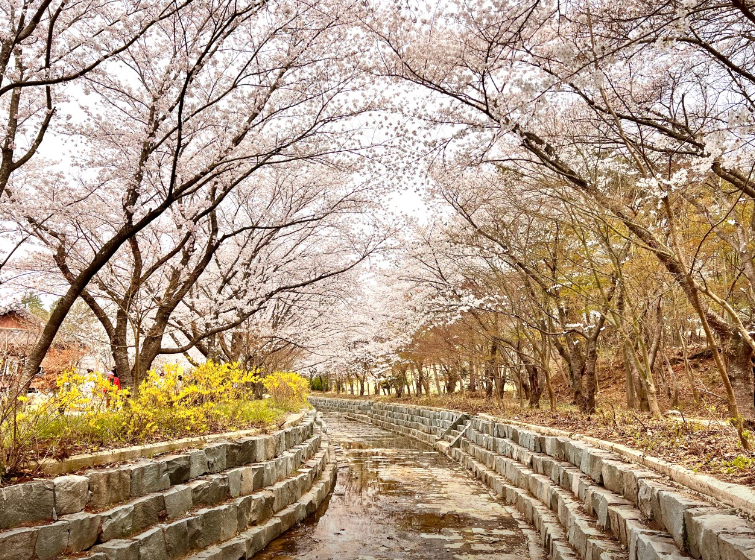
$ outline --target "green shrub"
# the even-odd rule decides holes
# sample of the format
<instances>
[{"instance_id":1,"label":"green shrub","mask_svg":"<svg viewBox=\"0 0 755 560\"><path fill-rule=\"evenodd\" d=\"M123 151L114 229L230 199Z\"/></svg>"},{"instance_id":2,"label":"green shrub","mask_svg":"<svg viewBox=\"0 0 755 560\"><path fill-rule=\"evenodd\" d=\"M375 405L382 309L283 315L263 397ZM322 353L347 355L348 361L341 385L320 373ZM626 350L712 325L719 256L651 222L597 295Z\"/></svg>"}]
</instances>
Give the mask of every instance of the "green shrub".
<instances>
[{"instance_id":1,"label":"green shrub","mask_svg":"<svg viewBox=\"0 0 755 560\"><path fill-rule=\"evenodd\" d=\"M320 376L318 376L313 378L310 382L310 389L313 391L324 392L328 390L327 380L325 380Z\"/></svg>"}]
</instances>

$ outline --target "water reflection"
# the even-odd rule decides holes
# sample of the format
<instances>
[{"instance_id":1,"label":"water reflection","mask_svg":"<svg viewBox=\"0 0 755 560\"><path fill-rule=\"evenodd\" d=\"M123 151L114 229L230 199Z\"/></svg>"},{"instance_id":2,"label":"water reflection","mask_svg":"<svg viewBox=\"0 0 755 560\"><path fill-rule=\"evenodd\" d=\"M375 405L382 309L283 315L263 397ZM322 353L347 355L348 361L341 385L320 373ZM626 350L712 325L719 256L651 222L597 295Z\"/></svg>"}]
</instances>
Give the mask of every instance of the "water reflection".
<instances>
[{"instance_id":1,"label":"water reflection","mask_svg":"<svg viewBox=\"0 0 755 560\"><path fill-rule=\"evenodd\" d=\"M446 560L528 559L527 542L516 522L480 483L465 476L460 467L442 455L415 441L371 426L347 420L340 415L328 414L325 418L332 440L342 451L337 485L331 497L322 504L316 514L271 543L255 560L313 559L322 560L430 559Z\"/></svg>"}]
</instances>

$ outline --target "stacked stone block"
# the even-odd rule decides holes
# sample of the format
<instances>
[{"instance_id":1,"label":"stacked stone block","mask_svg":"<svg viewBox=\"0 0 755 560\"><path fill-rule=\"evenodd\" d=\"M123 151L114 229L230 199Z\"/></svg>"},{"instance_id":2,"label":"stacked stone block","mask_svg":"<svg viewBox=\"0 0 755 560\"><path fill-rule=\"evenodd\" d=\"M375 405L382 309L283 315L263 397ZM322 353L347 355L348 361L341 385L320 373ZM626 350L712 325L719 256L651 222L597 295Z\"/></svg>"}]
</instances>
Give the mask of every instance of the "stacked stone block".
<instances>
[{"instance_id":1,"label":"stacked stone block","mask_svg":"<svg viewBox=\"0 0 755 560\"><path fill-rule=\"evenodd\" d=\"M48 480L37 480L0 489L0 560L44 560L63 557L69 554L84 555L101 560L176 560L196 552L199 556L214 547L225 560L246 559L282 531L316 509L332 488L336 474L334 454L314 414L310 412L301 424L269 435L218 443L184 453Z\"/></svg>"},{"instance_id":2,"label":"stacked stone block","mask_svg":"<svg viewBox=\"0 0 755 560\"><path fill-rule=\"evenodd\" d=\"M671 484L657 473L621 460L618 456L566 437L548 436L485 416L475 416L448 431L460 414L451 411L364 401L313 398L311 403L319 409L339 411L354 419L369 422L433 445L467 468L509 504L519 510L540 533L543 545L554 559L608 560L613 559L645 560L687 558L707 560L738 560L755 559L755 526L732 509L722 508L705 497Z\"/></svg>"}]
</instances>

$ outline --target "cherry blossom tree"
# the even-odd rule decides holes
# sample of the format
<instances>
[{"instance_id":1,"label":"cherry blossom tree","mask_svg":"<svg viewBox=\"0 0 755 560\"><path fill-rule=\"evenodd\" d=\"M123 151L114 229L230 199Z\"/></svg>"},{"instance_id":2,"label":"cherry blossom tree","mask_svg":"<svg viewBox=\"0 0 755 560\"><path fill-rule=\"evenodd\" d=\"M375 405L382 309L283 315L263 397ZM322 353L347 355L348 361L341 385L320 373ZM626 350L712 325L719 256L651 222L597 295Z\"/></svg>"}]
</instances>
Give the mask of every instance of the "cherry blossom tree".
<instances>
[{"instance_id":1,"label":"cherry blossom tree","mask_svg":"<svg viewBox=\"0 0 755 560\"><path fill-rule=\"evenodd\" d=\"M295 171L277 167L259 173L254 185L241 185L201 221L186 223L184 216L174 214L171 219L158 220L130 240L129 249L111 260L81 295L99 318L109 337L114 360L126 383L138 383L158 355L188 352L193 346L200 345L202 353L211 358L219 347L214 337L240 325L282 293L297 290L343 272L356 265L378 248L382 240L379 229L355 243L351 242L353 222L368 217L364 214L370 207L368 186L350 183L348 174L321 171L300 161ZM186 339L176 349L162 343L170 326L170 337Z\"/></svg>"},{"instance_id":2,"label":"cherry blossom tree","mask_svg":"<svg viewBox=\"0 0 755 560\"><path fill-rule=\"evenodd\" d=\"M638 38L636 46L606 42L596 20L601 15L588 4L514 3L500 2L442 6L432 14L410 4L387 8L365 24L376 37L376 47L383 55L378 73L423 87L438 98L432 122L444 122L447 140L436 143L445 163L451 160L460 165L515 166L531 181L557 189L568 189L579 199L588 199L617 219L637 243L655 255L684 292L703 325L728 397L730 415L738 420L741 410L749 420L754 418L752 371L739 365L750 354L752 339L733 306L709 288L681 252L668 190L693 178L699 181L718 167L741 174L741 168L720 159L721 149L693 151L681 144L673 125L658 114L671 110L713 146L721 143L720 115L727 112L727 96L712 97L710 88L690 59L659 49L650 54L634 51L653 49ZM747 152L736 127L740 117L723 133L733 140L723 146L741 159ZM658 203L665 209L664 231L654 230L652 206ZM712 116L704 122L682 105L666 101L684 99ZM727 341L728 370L716 348L715 334ZM676 76L704 88L675 87ZM705 298L726 309L728 317L720 316ZM738 350L743 344L729 343L734 337L750 348L743 354ZM645 112L636 111L633 96L645 106ZM638 209L638 192L645 205ZM669 162L670 151L679 156Z\"/></svg>"},{"instance_id":3,"label":"cherry blossom tree","mask_svg":"<svg viewBox=\"0 0 755 560\"><path fill-rule=\"evenodd\" d=\"M396 263L383 261L374 266L372 272L361 277L356 285L338 300L332 302L329 311L329 320L314 334L301 361L303 370L313 367L324 370L333 380L332 385L340 392L346 383L357 382L359 394L364 395L372 381L377 392L383 383L392 384L400 394L407 382L405 375L411 362L403 353L411 346L413 336L427 328L433 315L428 312L426 296L430 293L409 282L395 267Z\"/></svg>"},{"instance_id":4,"label":"cherry blossom tree","mask_svg":"<svg viewBox=\"0 0 755 560\"><path fill-rule=\"evenodd\" d=\"M34 373L72 303L123 246L134 252L135 236L179 205L172 218L180 217L186 225L185 234L219 208L229 194L264 168L310 159L330 159L332 165L342 165L345 155L359 149L359 143L346 120L370 108L345 95L357 84L349 57L354 49L342 41L349 7L340 3L315 7L295 1L230 3L222 1L194 3L162 20L136 41L86 74L86 124L71 131L72 139L81 143L78 177L55 177L39 183L27 195L36 197L36 207L16 203L8 208L9 217L21 224L27 234L38 239L69 284L27 361L27 374ZM352 137L347 149L342 143Z\"/></svg>"},{"instance_id":5,"label":"cherry blossom tree","mask_svg":"<svg viewBox=\"0 0 755 560\"><path fill-rule=\"evenodd\" d=\"M4 27L0 41L0 105L5 126L2 142L0 166L0 196L6 193L12 175L35 157L48 131L59 104L65 104L70 94L63 86L80 79L131 47L155 26L185 9L192 2L144 2L139 0L116 3L104 2L76 3L48 0L26 0L22 2L10 2L3 7ZM11 192L22 197L23 191L15 192L14 187Z\"/></svg>"}]
</instances>

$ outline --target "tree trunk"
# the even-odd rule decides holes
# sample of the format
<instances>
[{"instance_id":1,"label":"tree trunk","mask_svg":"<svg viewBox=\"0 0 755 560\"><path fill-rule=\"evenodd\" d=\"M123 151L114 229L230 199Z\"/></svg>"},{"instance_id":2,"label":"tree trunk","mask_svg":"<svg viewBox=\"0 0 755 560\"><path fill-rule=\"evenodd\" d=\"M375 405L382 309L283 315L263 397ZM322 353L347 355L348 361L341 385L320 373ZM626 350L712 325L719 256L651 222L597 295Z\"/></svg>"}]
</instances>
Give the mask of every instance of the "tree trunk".
<instances>
[{"instance_id":1,"label":"tree trunk","mask_svg":"<svg viewBox=\"0 0 755 560\"><path fill-rule=\"evenodd\" d=\"M496 375L497 395L498 400L503 400L505 395L505 391L506 377L505 373L502 368L501 371Z\"/></svg>"},{"instance_id":2,"label":"tree trunk","mask_svg":"<svg viewBox=\"0 0 755 560\"><path fill-rule=\"evenodd\" d=\"M111 350L115 365L115 368L121 383L123 387L133 387L133 378L128 353L128 346L125 336L114 338L111 342Z\"/></svg>"},{"instance_id":3,"label":"tree trunk","mask_svg":"<svg viewBox=\"0 0 755 560\"><path fill-rule=\"evenodd\" d=\"M672 388L670 397L671 401L671 408L677 408L679 404L679 391L677 379L668 357L664 351L663 356L668 373L668 375Z\"/></svg>"},{"instance_id":4,"label":"tree trunk","mask_svg":"<svg viewBox=\"0 0 755 560\"><path fill-rule=\"evenodd\" d=\"M559 352L567 365L572 396L572 402L582 408L584 396L583 393L583 379L585 371L585 359L577 341L568 336L564 344L567 348L562 350L564 345L557 345Z\"/></svg>"},{"instance_id":5,"label":"tree trunk","mask_svg":"<svg viewBox=\"0 0 755 560\"><path fill-rule=\"evenodd\" d=\"M649 411L653 417L660 417L661 413L657 398L657 392L650 364L650 358L648 351L641 334L638 343L638 348L641 353L641 360L637 358L637 354L632 351L631 356L635 361L636 370L638 374L644 395L646 398Z\"/></svg>"},{"instance_id":6,"label":"tree trunk","mask_svg":"<svg viewBox=\"0 0 755 560\"><path fill-rule=\"evenodd\" d=\"M700 402L700 396L694 376L689 363L686 339L684 332L683 333L681 328L679 333L681 345L682 345L685 374L690 385L694 401L697 406Z\"/></svg>"},{"instance_id":7,"label":"tree trunk","mask_svg":"<svg viewBox=\"0 0 755 560\"><path fill-rule=\"evenodd\" d=\"M729 377L739 411L748 426L755 426L755 399L753 381L753 353L751 348L737 332L724 344L723 351Z\"/></svg>"},{"instance_id":8,"label":"tree trunk","mask_svg":"<svg viewBox=\"0 0 755 560\"><path fill-rule=\"evenodd\" d=\"M633 368L632 372L634 385L635 385L635 391L638 396L639 405L639 409L644 412L649 412L650 408L647 393L646 387L642 380L637 368Z\"/></svg>"},{"instance_id":9,"label":"tree trunk","mask_svg":"<svg viewBox=\"0 0 755 560\"><path fill-rule=\"evenodd\" d=\"M539 380L540 374L539 368L532 364L524 365L528 375L529 395L529 404L530 408L540 408L540 401L543 389Z\"/></svg>"},{"instance_id":10,"label":"tree trunk","mask_svg":"<svg viewBox=\"0 0 755 560\"><path fill-rule=\"evenodd\" d=\"M584 399L582 408L585 413L590 414L595 413L596 403L595 397L596 392L597 358L597 341L590 338L587 341L587 354L585 362L585 377L586 381Z\"/></svg>"},{"instance_id":11,"label":"tree trunk","mask_svg":"<svg viewBox=\"0 0 755 560\"><path fill-rule=\"evenodd\" d=\"M634 367L628 355L628 343L624 343L622 346L622 351L625 374L625 388L626 392L627 406L629 409L633 409L637 408L637 403L634 379L635 378Z\"/></svg>"},{"instance_id":12,"label":"tree trunk","mask_svg":"<svg viewBox=\"0 0 755 560\"><path fill-rule=\"evenodd\" d=\"M447 394L454 394L456 387L456 373L453 367L449 366L449 367L445 368L446 377L445 388Z\"/></svg>"},{"instance_id":13,"label":"tree trunk","mask_svg":"<svg viewBox=\"0 0 755 560\"><path fill-rule=\"evenodd\" d=\"M419 364L415 363L414 367L416 374L415 379L416 384L415 393L417 397L421 396L423 391L426 387L425 375L424 374L424 369L421 363Z\"/></svg>"},{"instance_id":14,"label":"tree trunk","mask_svg":"<svg viewBox=\"0 0 755 560\"><path fill-rule=\"evenodd\" d=\"M524 401L524 381L520 367L517 371L517 395L519 403L519 407L523 409Z\"/></svg>"},{"instance_id":15,"label":"tree trunk","mask_svg":"<svg viewBox=\"0 0 755 560\"><path fill-rule=\"evenodd\" d=\"M489 354L485 364L485 386L486 398L491 399L493 392L495 379L496 359L498 349L496 339L493 339L490 345Z\"/></svg>"}]
</instances>

